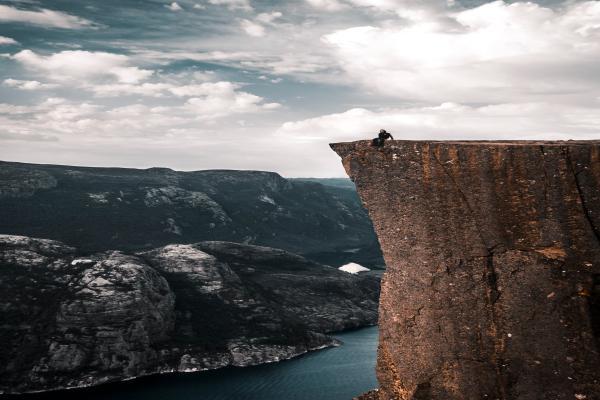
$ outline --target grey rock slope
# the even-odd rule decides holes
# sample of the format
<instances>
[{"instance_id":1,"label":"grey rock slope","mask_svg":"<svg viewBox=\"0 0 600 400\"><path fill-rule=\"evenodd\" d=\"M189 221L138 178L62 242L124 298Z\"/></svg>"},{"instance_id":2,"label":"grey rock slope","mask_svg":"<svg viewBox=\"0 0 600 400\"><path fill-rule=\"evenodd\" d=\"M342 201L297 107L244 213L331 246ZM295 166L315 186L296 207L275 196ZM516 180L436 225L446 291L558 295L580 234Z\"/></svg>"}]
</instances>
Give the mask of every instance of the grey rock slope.
<instances>
[{"instance_id":1,"label":"grey rock slope","mask_svg":"<svg viewBox=\"0 0 600 400\"><path fill-rule=\"evenodd\" d=\"M216 170L181 172L163 168L138 169L77 167L0 162L0 233L40 237L58 240L87 252L111 250L140 251L174 243L192 243L208 240L222 240L274 247L301 254L318 262L335 265L353 261L371 267L383 267L383 261L371 223L354 190L347 180L320 180L316 182L286 179L273 172L254 171Z\"/></svg>"},{"instance_id":2,"label":"grey rock slope","mask_svg":"<svg viewBox=\"0 0 600 400\"><path fill-rule=\"evenodd\" d=\"M278 249L222 242L169 245L132 255L117 251L106 251L83 256L75 249L55 241L18 236L0 235L0 383L0 392L17 393L86 386L150 374L179 371L184 372L217 368L229 365L244 366L290 358L308 351L338 344L325 333L376 323L379 281L368 275L354 276Z\"/></svg>"}]
</instances>

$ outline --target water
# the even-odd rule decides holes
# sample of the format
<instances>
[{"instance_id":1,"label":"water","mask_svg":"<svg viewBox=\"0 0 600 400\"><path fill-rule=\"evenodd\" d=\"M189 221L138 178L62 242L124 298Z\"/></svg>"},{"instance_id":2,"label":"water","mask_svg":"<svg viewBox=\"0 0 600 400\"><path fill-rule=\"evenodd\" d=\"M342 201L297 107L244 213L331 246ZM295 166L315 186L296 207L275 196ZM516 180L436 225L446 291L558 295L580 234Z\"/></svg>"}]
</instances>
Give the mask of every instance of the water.
<instances>
[{"instance_id":1,"label":"water","mask_svg":"<svg viewBox=\"0 0 600 400\"><path fill-rule=\"evenodd\" d=\"M30 396L21 396L20 399L48 399L52 398L98 400L151 400L155 399L184 400L190 399L197 400L350 400L357 395L377 387L375 375L376 350L378 339L378 331L376 326L334 335L345 343L341 346L309 353L298 358L277 363L245 368L228 368L198 373L162 375L142 378L126 382L105 385L88 389L62 391L49 394Z\"/></svg>"}]
</instances>

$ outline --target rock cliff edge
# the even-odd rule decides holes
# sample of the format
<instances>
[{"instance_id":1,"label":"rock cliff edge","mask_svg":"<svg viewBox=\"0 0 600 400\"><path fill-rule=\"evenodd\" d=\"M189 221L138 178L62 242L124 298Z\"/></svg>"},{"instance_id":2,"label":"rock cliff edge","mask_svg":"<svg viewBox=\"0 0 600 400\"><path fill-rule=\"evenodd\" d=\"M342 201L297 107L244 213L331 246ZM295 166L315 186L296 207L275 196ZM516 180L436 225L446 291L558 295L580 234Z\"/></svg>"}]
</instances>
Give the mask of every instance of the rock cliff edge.
<instances>
[{"instance_id":1,"label":"rock cliff edge","mask_svg":"<svg viewBox=\"0 0 600 400\"><path fill-rule=\"evenodd\" d=\"M371 217L388 266L382 284L380 304L380 340L377 369L380 399L600 399L599 329L600 325L600 141L536 142L456 142L390 141L381 149L371 147L368 141L333 144Z\"/></svg>"}]
</instances>

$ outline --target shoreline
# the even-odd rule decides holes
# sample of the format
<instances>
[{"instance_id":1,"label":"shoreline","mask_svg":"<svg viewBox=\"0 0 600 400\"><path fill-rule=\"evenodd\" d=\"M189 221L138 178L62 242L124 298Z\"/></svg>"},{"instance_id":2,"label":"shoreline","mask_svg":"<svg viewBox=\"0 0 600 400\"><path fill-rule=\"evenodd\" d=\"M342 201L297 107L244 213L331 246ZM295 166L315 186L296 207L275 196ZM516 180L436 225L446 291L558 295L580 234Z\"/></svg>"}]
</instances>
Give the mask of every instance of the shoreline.
<instances>
[{"instance_id":1,"label":"shoreline","mask_svg":"<svg viewBox=\"0 0 600 400\"><path fill-rule=\"evenodd\" d=\"M170 370L160 370L130 377L110 379L89 384L56 388L47 390L41 390L13 393L0 392L1 398L27 399L37 395L51 395L66 391L71 392L96 388L105 388L111 385L134 381L155 376L168 376L186 375L228 369L242 369L278 363L299 358L305 355L327 349L339 347L344 345L343 341L335 338L335 335L354 332L369 328L377 327L379 324L369 324L359 327L354 327L339 331L332 332L325 334L331 339L330 343L321 345L296 352L286 357L280 358L275 357L271 358L266 358L262 361L241 365L235 365L231 362L227 364L211 368L202 368L189 370L173 368Z\"/></svg>"}]
</instances>

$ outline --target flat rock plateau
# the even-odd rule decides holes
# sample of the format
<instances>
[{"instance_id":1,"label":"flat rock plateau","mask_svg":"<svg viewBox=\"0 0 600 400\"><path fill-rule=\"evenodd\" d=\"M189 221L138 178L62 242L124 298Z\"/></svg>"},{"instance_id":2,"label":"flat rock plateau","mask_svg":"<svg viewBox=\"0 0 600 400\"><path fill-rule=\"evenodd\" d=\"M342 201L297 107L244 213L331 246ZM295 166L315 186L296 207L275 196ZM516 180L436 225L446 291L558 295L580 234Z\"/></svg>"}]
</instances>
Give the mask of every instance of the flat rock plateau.
<instances>
[{"instance_id":1,"label":"flat rock plateau","mask_svg":"<svg viewBox=\"0 0 600 400\"><path fill-rule=\"evenodd\" d=\"M279 249L227 242L208 241L191 244L173 244L131 253L114 250L86 253L57 241L13 235L0 235L0 388L0 393L20 393L88 386L158 373L199 371L227 366L247 366L290 358L309 351L339 344L326 333L376 324L380 280L369 274L352 275ZM43 184L53 185L51 178Z\"/></svg>"},{"instance_id":2,"label":"flat rock plateau","mask_svg":"<svg viewBox=\"0 0 600 400\"><path fill-rule=\"evenodd\" d=\"M598 400L600 394L600 141L538 142L519 141L487 142L458 141L454 142L390 141L382 148L373 148L368 141L331 144L353 181L374 225L388 267L383 278L379 310L380 338L377 369L380 390L368 395L382 400L401 399L440 399Z\"/></svg>"}]
</instances>

